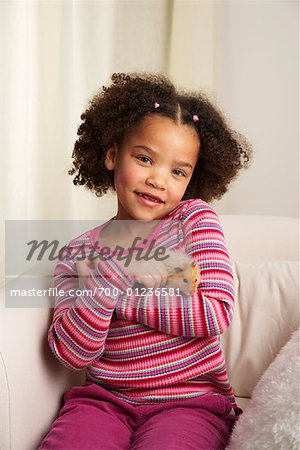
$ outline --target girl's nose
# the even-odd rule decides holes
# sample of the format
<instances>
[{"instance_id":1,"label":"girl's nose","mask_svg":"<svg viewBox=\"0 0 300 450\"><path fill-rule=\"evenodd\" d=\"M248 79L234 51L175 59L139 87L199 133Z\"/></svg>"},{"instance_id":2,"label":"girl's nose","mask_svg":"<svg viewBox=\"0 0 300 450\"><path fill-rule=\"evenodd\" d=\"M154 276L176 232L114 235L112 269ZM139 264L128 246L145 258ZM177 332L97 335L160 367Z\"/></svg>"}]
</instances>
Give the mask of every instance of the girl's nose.
<instances>
[{"instance_id":1,"label":"girl's nose","mask_svg":"<svg viewBox=\"0 0 300 450\"><path fill-rule=\"evenodd\" d=\"M161 174L156 173L156 174L153 173L147 177L146 182L147 185L150 185L157 189L161 189L161 190L166 188L166 177Z\"/></svg>"}]
</instances>

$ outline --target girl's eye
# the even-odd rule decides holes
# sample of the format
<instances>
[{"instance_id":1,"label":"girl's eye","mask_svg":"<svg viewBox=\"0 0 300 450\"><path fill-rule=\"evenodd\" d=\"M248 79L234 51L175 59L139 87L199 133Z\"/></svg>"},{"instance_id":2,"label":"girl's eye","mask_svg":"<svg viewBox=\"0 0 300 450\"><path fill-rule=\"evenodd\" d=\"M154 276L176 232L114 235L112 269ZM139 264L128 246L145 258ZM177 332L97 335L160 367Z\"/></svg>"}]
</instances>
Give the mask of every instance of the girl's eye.
<instances>
[{"instance_id":1,"label":"girl's eye","mask_svg":"<svg viewBox=\"0 0 300 450\"><path fill-rule=\"evenodd\" d=\"M149 158L146 156L138 156L137 159L145 163L151 162L150 158Z\"/></svg>"},{"instance_id":2,"label":"girl's eye","mask_svg":"<svg viewBox=\"0 0 300 450\"><path fill-rule=\"evenodd\" d=\"M182 176L186 177L184 176L186 176L184 172L178 169L175 169L174 171L175 175Z\"/></svg>"}]
</instances>

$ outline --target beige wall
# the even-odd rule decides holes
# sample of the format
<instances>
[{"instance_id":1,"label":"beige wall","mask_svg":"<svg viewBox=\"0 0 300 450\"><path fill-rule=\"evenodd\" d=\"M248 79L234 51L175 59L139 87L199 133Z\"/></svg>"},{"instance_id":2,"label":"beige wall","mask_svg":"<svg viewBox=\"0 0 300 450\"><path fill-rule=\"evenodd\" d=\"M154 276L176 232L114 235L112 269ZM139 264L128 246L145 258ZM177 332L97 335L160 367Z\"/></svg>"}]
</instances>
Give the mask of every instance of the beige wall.
<instances>
[{"instance_id":1,"label":"beige wall","mask_svg":"<svg viewBox=\"0 0 300 450\"><path fill-rule=\"evenodd\" d=\"M298 216L299 192L299 31L298 1L270 1L236 1L216 2L215 11L215 91L221 105L235 126L247 135L254 147L255 157L252 167L235 182L231 190L217 206L220 211L228 213L261 214Z\"/></svg>"},{"instance_id":2,"label":"beige wall","mask_svg":"<svg viewBox=\"0 0 300 450\"><path fill-rule=\"evenodd\" d=\"M213 94L214 89L214 35L215 31L214 20L214 5L212 1L174 0L172 12L172 24L170 40L169 61L167 72L172 78L175 83L189 89L201 89Z\"/></svg>"}]
</instances>

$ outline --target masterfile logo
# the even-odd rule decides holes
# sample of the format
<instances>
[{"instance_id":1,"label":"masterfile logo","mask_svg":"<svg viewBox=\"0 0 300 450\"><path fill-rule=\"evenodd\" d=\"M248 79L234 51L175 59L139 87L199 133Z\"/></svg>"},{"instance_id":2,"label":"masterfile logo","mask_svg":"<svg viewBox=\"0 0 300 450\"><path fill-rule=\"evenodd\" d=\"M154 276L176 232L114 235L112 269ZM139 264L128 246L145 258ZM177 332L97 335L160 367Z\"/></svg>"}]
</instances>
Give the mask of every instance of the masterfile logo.
<instances>
[{"instance_id":1,"label":"masterfile logo","mask_svg":"<svg viewBox=\"0 0 300 450\"><path fill-rule=\"evenodd\" d=\"M164 261L169 257L167 252L170 248L187 247L189 234L187 230L183 230L181 221L151 221L147 222L139 221L113 221L113 238L108 242L102 240L102 235L97 232L102 230L108 222L107 220L100 221L6 221L5 239L6 259L5 263L6 307L54 307L54 298L60 295L58 291L53 290L52 279L56 265L60 263L70 267L80 261L88 259L94 264L112 259L123 262L125 269L133 262ZM88 230L93 230L93 242L89 238ZM78 284L82 289L81 279Z\"/></svg>"}]
</instances>

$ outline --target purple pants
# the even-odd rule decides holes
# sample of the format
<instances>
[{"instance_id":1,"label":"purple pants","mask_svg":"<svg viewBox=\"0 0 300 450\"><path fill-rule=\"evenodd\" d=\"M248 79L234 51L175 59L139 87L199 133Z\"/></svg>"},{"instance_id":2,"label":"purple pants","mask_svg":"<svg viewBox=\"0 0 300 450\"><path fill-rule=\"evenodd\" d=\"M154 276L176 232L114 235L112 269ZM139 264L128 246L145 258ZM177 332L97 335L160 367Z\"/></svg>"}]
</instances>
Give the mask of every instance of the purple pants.
<instances>
[{"instance_id":1,"label":"purple pants","mask_svg":"<svg viewBox=\"0 0 300 450\"><path fill-rule=\"evenodd\" d=\"M120 399L97 384L90 384L83 386L75 387L65 393L64 405L48 434L43 441L38 450L142 450L199 450L224 449L228 441L233 426L237 417L231 413L232 407L229 401L220 395L205 395L191 399L178 400L171 402L157 404L134 406Z\"/></svg>"}]
</instances>

